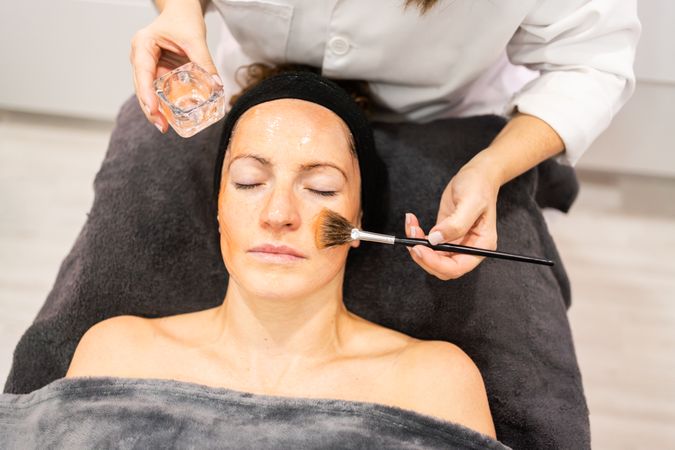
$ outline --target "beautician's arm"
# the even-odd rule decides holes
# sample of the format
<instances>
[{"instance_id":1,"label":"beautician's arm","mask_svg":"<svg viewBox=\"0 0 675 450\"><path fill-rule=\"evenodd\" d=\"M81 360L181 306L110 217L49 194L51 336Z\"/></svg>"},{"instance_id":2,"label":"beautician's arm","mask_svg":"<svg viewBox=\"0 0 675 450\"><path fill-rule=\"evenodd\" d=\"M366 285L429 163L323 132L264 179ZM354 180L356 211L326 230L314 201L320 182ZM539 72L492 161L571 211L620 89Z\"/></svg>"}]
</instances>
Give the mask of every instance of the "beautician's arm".
<instances>
[{"instance_id":1,"label":"beautician's arm","mask_svg":"<svg viewBox=\"0 0 675 450\"><path fill-rule=\"evenodd\" d=\"M465 167L475 165L485 171L492 172L490 177L498 183L499 187L547 159L560 153L564 150L564 143L556 132L544 121L532 115L517 113L505 126L492 142L489 147L476 155Z\"/></svg>"},{"instance_id":2,"label":"beautician's arm","mask_svg":"<svg viewBox=\"0 0 675 450\"><path fill-rule=\"evenodd\" d=\"M449 242L489 249L496 249L497 243L496 221L497 213L496 208L498 191L502 185L545 160L560 153L564 148L563 142L557 133L544 121L531 115L517 113L506 125L489 146L474 157L453 177L442 195L436 226L431 229L428 238L432 243ZM417 246L410 250L412 258L428 272L444 280L457 278L474 269L483 258L476 256L438 252L423 246ZM406 235L413 237L424 237L424 232L414 214L406 216Z\"/></svg>"},{"instance_id":3,"label":"beautician's arm","mask_svg":"<svg viewBox=\"0 0 675 450\"><path fill-rule=\"evenodd\" d=\"M506 50L511 62L540 72L540 76L530 82L515 94L507 106L506 111L520 111L489 146L462 168L449 184L442 197L436 226L432 228L428 239L433 242L455 242L478 247L495 248L497 243L496 224L496 201L499 188L506 182L554 155L559 162L573 165L594 140L609 124L612 118L631 95L635 86L633 62L641 27L637 15L637 0L568 0L564 1L544 0L536 3L510 41ZM413 253L414 259L426 270L442 279L457 278L476 267L482 258L466 255L449 255L420 246ZM409 216L407 229L415 225L413 231L419 238L423 234L414 216Z\"/></svg>"},{"instance_id":4,"label":"beautician's arm","mask_svg":"<svg viewBox=\"0 0 675 450\"><path fill-rule=\"evenodd\" d=\"M206 39L206 28L203 15L209 0L156 0L156 6L160 13L152 23L136 33L132 40L130 59L133 69L134 81L137 98L147 118L151 122L163 133L168 129L168 123L158 110L158 102L152 85L154 80L169 71L189 61L194 62L212 74L217 76L217 72L208 49Z\"/></svg>"}]
</instances>

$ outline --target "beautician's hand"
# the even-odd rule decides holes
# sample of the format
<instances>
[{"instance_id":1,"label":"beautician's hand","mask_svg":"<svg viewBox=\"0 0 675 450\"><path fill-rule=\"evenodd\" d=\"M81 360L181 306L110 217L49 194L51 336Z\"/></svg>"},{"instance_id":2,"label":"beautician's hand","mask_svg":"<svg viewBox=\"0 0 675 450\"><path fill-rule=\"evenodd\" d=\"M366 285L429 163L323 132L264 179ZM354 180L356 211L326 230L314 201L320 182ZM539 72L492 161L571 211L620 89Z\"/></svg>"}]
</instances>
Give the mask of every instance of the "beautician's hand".
<instances>
[{"instance_id":1,"label":"beautician's hand","mask_svg":"<svg viewBox=\"0 0 675 450\"><path fill-rule=\"evenodd\" d=\"M161 12L151 24L137 32L132 39L130 59L132 64L136 94L141 107L149 121L153 123L162 133L168 129L168 123L158 109L158 100L154 92L153 81L174 68L191 61L217 76L217 72L207 47L206 38L206 29L203 14L204 0L158 0L157 5Z\"/></svg>"},{"instance_id":2,"label":"beautician's hand","mask_svg":"<svg viewBox=\"0 0 675 450\"><path fill-rule=\"evenodd\" d=\"M494 250L497 244L496 221L496 207L498 191L501 186L545 160L559 154L564 150L564 143L555 130L542 119L523 113L516 113L507 123L488 147L477 154L455 175L446 188L442 196L436 225L430 230L428 240L434 244L446 242ZM412 258L428 272L444 280L457 278L474 269L484 257L435 251L423 246L416 246L411 249ZM406 216L406 234L411 237L425 238L425 234L414 215Z\"/></svg>"},{"instance_id":3,"label":"beautician's hand","mask_svg":"<svg viewBox=\"0 0 675 450\"><path fill-rule=\"evenodd\" d=\"M495 250L497 243L496 220L496 204L500 183L480 166L468 163L455 175L447 186L442 196L436 224L426 236L415 214L406 214L406 233L407 237L427 238L432 244L451 243ZM483 257L464 254L435 251L427 247L419 245L409 249L413 260L429 273L443 280L458 278L472 270L482 261Z\"/></svg>"}]
</instances>

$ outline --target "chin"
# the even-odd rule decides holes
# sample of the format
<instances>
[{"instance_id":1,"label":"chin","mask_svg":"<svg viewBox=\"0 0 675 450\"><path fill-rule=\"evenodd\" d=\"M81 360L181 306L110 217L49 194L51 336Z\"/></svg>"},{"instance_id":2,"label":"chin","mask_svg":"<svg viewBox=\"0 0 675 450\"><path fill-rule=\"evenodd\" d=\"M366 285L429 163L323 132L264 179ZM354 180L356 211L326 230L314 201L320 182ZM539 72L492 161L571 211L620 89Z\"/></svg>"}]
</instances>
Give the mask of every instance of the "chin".
<instances>
[{"instance_id":1,"label":"chin","mask_svg":"<svg viewBox=\"0 0 675 450\"><path fill-rule=\"evenodd\" d=\"M297 274L281 271L269 270L267 271L250 271L247 276L238 280L244 289L258 297L282 300L288 298L296 298L306 296L319 289L324 283L314 277L309 276L305 274Z\"/></svg>"},{"instance_id":2,"label":"chin","mask_svg":"<svg viewBox=\"0 0 675 450\"><path fill-rule=\"evenodd\" d=\"M258 258L251 258L246 256L228 261L232 264L226 264L231 276L242 290L250 293L257 297L284 300L282 299L301 298L315 293L334 281L335 277L339 276L347 255L342 258L320 259L307 260L297 263L283 263L271 262Z\"/></svg>"}]
</instances>

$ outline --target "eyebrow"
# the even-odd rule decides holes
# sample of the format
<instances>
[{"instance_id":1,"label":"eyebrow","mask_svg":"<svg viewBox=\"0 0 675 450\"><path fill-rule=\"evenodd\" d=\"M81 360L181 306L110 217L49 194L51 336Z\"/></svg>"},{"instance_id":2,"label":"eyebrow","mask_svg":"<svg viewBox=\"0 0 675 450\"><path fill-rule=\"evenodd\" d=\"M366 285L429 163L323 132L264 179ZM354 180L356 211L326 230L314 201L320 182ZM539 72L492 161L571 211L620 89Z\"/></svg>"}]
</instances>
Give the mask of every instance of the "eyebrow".
<instances>
[{"instance_id":1,"label":"eyebrow","mask_svg":"<svg viewBox=\"0 0 675 450\"><path fill-rule=\"evenodd\" d=\"M334 164L329 162L321 161L316 161L308 163L300 165L300 171L309 171L317 168L324 167L331 167L339 171L347 182L348 178L346 174L341 168ZM232 159L228 165L228 170L234 161L245 158L250 158L254 159L264 166L268 166L272 163L267 159L258 155L250 153L239 155Z\"/></svg>"},{"instance_id":2,"label":"eyebrow","mask_svg":"<svg viewBox=\"0 0 675 450\"><path fill-rule=\"evenodd\" d=\"M336 165L328 162L317 161L312 163L304 164L300 166L301 171L307 171L322 167L331 167L339 171L347 182L348 179L346 173L342 169Z\"/></svg>"},{"instance_id":3,"label":"eyebrow","mask_svg":"<svg viewBox=\"0 0 675 450\"><path fill-rule=\"evenodd\" d=\"M258 155L248 153L246 154L238 155L231 160L228 165L228 170L234 161L244 158L251 158L256 160L265 166L270 164L269 160Z\"/></svg>"}]
</instances>

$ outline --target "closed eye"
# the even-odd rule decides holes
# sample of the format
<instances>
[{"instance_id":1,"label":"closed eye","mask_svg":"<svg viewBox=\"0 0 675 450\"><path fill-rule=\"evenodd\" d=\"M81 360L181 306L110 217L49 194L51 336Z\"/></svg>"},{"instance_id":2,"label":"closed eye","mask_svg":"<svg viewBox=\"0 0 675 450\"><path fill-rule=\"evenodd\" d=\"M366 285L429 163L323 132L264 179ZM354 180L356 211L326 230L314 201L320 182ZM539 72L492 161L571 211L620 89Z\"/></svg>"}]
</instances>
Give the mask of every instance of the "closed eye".
<instances>
[{"instance_id":1,"label":"closed eye","mask_svg":"<svg viewBox=\"0 0 675 450\"><path fill-rule=\"evenodd\" d=\"M262 183L245 184L239 183L234 183L236 189L245 190L252 189L258 186L262 185Z\"/></svg>"},{"instance_id":2,"label":"closed eye","mask_svg":"<svg viewBox=\"0 0 675 450\"><path fill-rule=\"evenodd\" d=\"M313 193L321 196L330 197L334 196L338 193L335 191L324 191L307 188L309 191Z\"/></svg>"}]
</instances>

